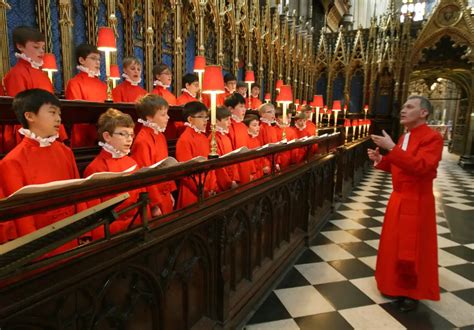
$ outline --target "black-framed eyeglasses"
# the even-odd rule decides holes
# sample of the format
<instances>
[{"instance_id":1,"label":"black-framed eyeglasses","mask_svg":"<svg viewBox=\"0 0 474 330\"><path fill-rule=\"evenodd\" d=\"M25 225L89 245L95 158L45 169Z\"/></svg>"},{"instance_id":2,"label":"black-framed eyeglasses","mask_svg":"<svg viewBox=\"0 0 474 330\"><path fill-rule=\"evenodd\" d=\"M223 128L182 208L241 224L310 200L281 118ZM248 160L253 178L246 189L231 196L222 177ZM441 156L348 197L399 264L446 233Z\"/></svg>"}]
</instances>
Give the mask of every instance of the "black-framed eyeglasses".
<instances>
[{"instance_id":1,"label":"black-framed eyeglasses","mask_svg":"<svg viewBox=\"0 0 474 330\"><path fill-rule=\"evenodd\" d=\"M114 132L113 135L118 135L122 137L127 138L131 137L132 139L135 138L135 134L134 133L120 132Z\"/></svg>"}]
</instances>

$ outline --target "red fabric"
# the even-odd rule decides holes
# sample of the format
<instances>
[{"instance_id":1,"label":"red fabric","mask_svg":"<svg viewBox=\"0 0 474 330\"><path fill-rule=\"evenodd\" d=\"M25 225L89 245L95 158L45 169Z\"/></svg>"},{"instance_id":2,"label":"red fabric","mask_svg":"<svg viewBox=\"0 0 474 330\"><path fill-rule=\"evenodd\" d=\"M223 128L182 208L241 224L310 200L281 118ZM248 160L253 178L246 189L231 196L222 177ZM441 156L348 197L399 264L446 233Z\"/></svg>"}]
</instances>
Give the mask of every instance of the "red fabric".
<instances>
[{"instance_id":1,"label":"red fabric","mask_svg":"<svg viewBox=\"0 0 474 330\"><path fill-rule=\"evenodd\" d=\"M188 93L186 92L182 92L180 96L177 98L176 105L181 106L193 101L199 101L198 99L192 96Z\"/></svg>"},{"instance_id":2,"label":"red fabric","mask_svg":"<svg viewBox=\"0 0 474 330\"><path fill-rule=\"evenodd\" d=\"M281 141L282 140L278 138L276 127L263 122L260 123L259 139L262 146L271 143L276 143ZM275 159L275 164L280 164L280 156L276 154ZM272 156L270 154L267 158L268 162L271 164L272 160Z\"/></svg>"},{"instance_id":3,"label":"red fabric","mask_svg":"<svg viewBox=\"0 0 474 330\"><path fill-rule=\"evenodd\" d=\"M305 129L301 130L296 127L295 128L296 133L298 138L307 137L311 137L315 135L315 126L309 125L308 126L309 120L308 122L307 120ZM300 162L306 157L307 151L308 153L307 148L299 148L298 161L299 162ZM317 153L318 149L318 145L314 144L311 149L310 151L311 155L313 155Z\"/></svg>"},{"instance_id":4,"label":"red fabric","mask_svg":"<svg viewBox=\"0 0 474 330\"><path fill-rule=\"evenodd\" d=\"M136 86L132 85L129 81L125 80L120 84L112 90L112 97L114 102L135 103L137 99L145 95L148 92L140 86Z\"/></svg>"},{"instance_id":5,"label":"red fabric","mask_svg":"<svg viewBox=\"0 0 474 330\"><path fill-rule=\"evenodd\" d=\"M262 157L257 159L253 160L256 171L255 175L255 179L257 179L263 176L264 175L263 168L266 167L271 168L271 164L266 157ZM257 137L252 137L249 135L248 139L248 143L247 145L249 149L255 149L262 146L261 145L260 141L257 135Z\"/></svg>"},{"instance_id":6,"label":"red fabric","mask_svg":"<svg viewBox=\"0 0 474 330\"><path fill-rule=\"evenodd\" d=\"M68 82L65 94L65 98L69 100L80 100L96 102L104 102L107 98L107 88L106 84L96 77L89 77L87 73L83 72L80 72ZM95 125L87 124L76 124L72 126L71 139L71 147L88 147L96 145L97 135L97 130Z\"/></svg>"},{"instance_id":7,"label":"red fabric","mask_svg":"<svg viewBox=\"0 0 474 330\"><path fill-rule=\"evenodd\" d=\"M225 92L221 94L217 94L216 101L216 106L223 106L224 104L225 99L231 95L233 93L228 92L227 88L226 90L225 88ZM211 106L211 103L210 94L204 94L203 92L202 97L202 103L204 103L209 110Z\"/></svg>"},{"instance_id":8,"label":"red fabric","mask_svg":"<svg viewBox=\"0 0 474 330\"><path fill-rule=\"evenodd\" d=\"M169 106L173 106L177 105L177 100L175 95L167 89L161 86L157 85L152 91L151 93L158 95L162 97L168 102Z\"/></svg>"},{"instance_id":9,"label":"red fabric","mask_svg":"<svg viewBox=\"0 0 474 330\"><path fill-rule=\"evenodd\" d=\"M168 147L166 139L162 133L156 134L153 129L143 126L137 136L132 146L131 156L137 163L139 167L146 167L154 164L168 157ZM170 181L148 186L146 189L149 195L151 206L158 206L163 214L167 214L173 212L173 202L171 196L171 192L177 189L174 181Z\"/></svg>"},{"instance_id":10,"label":"red fabric","mask_svg":"<svg viewBox=\"0 0 474 330\"><path fill-rule=\"evenodd\" d=\"M179 138L176 145L176 159L181 162L184 162L198 156L202 156L207 158L210 152L209 142L207 136L204 134L195 132L193 128L187 127ZM192 178L183 178L180 183L179 195L177 204L177 208L182 208L192 204L198 201L198 193L196 184ZM215 192L217 188L216 178L214 170L207 173L207 175L204 184L204 195L208 196L211 191Z\"/></svg>"},{"instance_id":11,"label":"red fabric","mask_svg":"<svg viewBox=\"0 0 474 330\"><path fill-rule=\"evenodd\" d=\"M80 178L72 151L62 143L56 141L50 146L41 148L37 142L26 137L0 162L0 172L1 192L3 196L8 196L26 185L47 183L53 181L62 180L75 179ZM68 217L76 213L76 206L68 206L25 217L7 222L0 223L0 243L28 234L53 223ZM72 248L77 245L76 239L51 252L50 255Z\"/></svg>"},{"instance_id":12,"label":"red fabric","mask_svg":"<svg viewBox=\"0 0 474 330\"><path fill-rule=\"evenodd\" d=\"M22 59L18 59L17 63L6 75L3 82L7 96L15 97L19 93L28 89L39 88L54 93L53 87L46 73L40 69L33 68L30 63ZM18 132L22 125L0 125L0 131L4 131L0 135L4 137L0 139L0 152L7 152L11 150L22 140L22 136ZM62 124L59 131L59 140L64 141L68 139L66 131Z\"/></svg>"},{"instance_id":13,"label":"red fabric","mask_svg":"<svg viewBox=\"0 0 474 330\"><path fill-rule=\"evenodd\" d=\"M86 168L84 172L84 177L88 177L92 174L99 172L122 172L138 164L130 157L128 155L121 158L113 158L110 153L102 149L100 153L96 157ZM122 231L126 231L138 209L132 209L126 213L120 216L120 217L110 224L110 233L114 234ZM139 193L146 191L143 187L142 189L136 189L128 192L130 197L121 203L115 210L118 211L131 205L137 201L139 197ZM108 200L116 196L104 196L99 199L95 199L87 202L88 207L92 207ZM103 226L99 226L92 231L92 239L99 239L104 237L104 230ZM139 216L135 221L134 225L135 225L141 222Z\"/></svg>"},{"instance_id":14,"label":"red fabric","mask_svg":"<svg viewBox=\"0 0 474 330\"><path fill-rule=\"evenodd\" d=\"M231 124L228 135L231 141L234 150L244 146L246 146L247 148L249 135L247 126L242 122L237 122L233 119L231 119ZM256 172L255 163L252 161L248 161L244 162L238 163L240 183L243 184L248 182L252 180L255 176Z\"/></svg>"},{"instance_id":15,"label":"red fabric","mask_svg":"<svg viewBox=\"0 0 474 330\"><path fill-rule=\"evenodd\" d=\"M262 101L258 98L251 96L250 98L250 109L255 110L256 110L262 105ZM246 105L248 105L249 104L249 100L247 97L246 99Z\"/></svg>"},{"instance_id":16,"label":"red fabric","mask_svg":"<svg viewBox=\"0 0 474 330\"><path fill-rule=\"evenodd\" d=\"M298 163L301 158L299 147L298 149L294 149L280 153L279 154L279 163L282 170L286 168L292 164ZM287 127L285 131L287 141L295 140L298 136L294 127ZM282 140L283 133L283 129L278 126L274 126L277 136L278 141Z\"/></svg>"},{"instance_id":17,"label":"red fabric","mask_svg":"<svg viewBox=\"0 0 474 330\"><path fill-rule=\"evenodd\" d=\"M231 188L232 181L238 182L240 181L239 174L238 164L234 164L223 168L218 169L215 171L219 193L221 191L227 190ZM217 151L220 156L224 155L232 151L233 149L231 141L228 135L217 132L216 133ZM210 143L212 134L208 138Z\"/></svg>"},{"instance_id":18,"label":"red fabric","mask_svg":"<svg viewBox=\"0 0 474 330\"><path fill-rule=\"evenodd\" d=\"M392 175L393 191L388 204L384 219L379 248L375 275L379 291L385 294L395 296L404 296L419 300L422 299L439 300L439 292L436 225L435 202L432 189L432 183L436 175L438 164L441 159L443 144L443 140L440 134L432 130L425 124L411 130L407 151L403 151L401 147L403 140L403 135L399 140L398 145L378 164L377 168L390 171Z\"/></svg>"}]
</instances>

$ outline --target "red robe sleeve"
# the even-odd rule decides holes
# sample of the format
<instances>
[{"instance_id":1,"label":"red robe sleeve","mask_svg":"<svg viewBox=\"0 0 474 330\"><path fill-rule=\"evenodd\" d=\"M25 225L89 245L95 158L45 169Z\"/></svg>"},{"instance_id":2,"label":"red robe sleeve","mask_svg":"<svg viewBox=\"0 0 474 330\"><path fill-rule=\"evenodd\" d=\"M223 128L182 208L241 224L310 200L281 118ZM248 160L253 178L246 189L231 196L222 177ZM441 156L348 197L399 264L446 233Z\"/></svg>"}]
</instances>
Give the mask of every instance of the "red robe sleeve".
<instances>
[{"instance_id":1,"label":"red robe sleeve","mask_svg":"<svg viewBox=\"0 0 474 330\"><path fill-rule=\"evenodd\" d=\"M195 157L192 152L191 143L185 136L181 136L178 140L176 146L176 159L180 162L184 162L189 160ZM191 178L181 178L181 184L185 185L193 194L197 195L197 188L194 182Z\"/></svg>"}]
</instances>

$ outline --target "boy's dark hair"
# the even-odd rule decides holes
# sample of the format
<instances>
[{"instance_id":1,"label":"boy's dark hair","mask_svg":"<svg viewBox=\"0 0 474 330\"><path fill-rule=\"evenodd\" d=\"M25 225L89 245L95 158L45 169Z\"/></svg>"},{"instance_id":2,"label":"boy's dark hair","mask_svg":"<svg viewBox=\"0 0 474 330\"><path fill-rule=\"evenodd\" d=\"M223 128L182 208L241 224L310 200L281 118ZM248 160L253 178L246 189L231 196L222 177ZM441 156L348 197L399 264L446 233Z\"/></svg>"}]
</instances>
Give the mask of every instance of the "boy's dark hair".
<instances>
[{"instance_id":1,"label":"boy's dark hair","mask_svg":"<svg viewBox=\"0 0 474 330\"><path fill-rule=\"evenodd\" d=\"M227 108L223 106L218 106L216 110L216 118L217 120L221 120L226 118L231 117L232 114L231 113Z\"/></svg>"},{"instance_id":2,"label":"boy's dark hair","mask_svg":"<svg viewBox=\"0 0 474 330\"><path fill-rule=\"evenodd\" d=\"M203 111L208 112L208 110L206 106L202 103L198 101L192 101L184 105L183 115L184 121L188 121L188 117L192 116L198 113Z\"/></svg>"},{"instance_id":3,"label":"boy's dark hair","mask_svg":"<svg viewBox=\"0 0 474 330\"><path fill-rule=\"evenodd\" d=\"M227 98L225 99L224 104L227 107L235 108L238 104L243 104L245 105L246 103L245 98L240 94L235 92Z\"/></svg>"},{"instance_id":4,"label":"boy's dark hair","mask_svg":"<svg viewBox=\"0 0 474 330\"><path fill-rule=\"evenodd\" d=\"M236 88L242 88L242 87L246 88L248 87L246 83L242 81L238 81L236 86L238 87Z\"/></svg>"},{"instance_id":5,"label":"boy's dark hair","mask_svg":"<svg viewBox=\"0 0 474 330\"><path fill-rule=\"evenodd\" d=\"M121 127L134 128L135 124L131 116L113 108L109 108L106 112L101 114L98 120L98 137L99 141L104 142L103 133L107 132L112 135L117 127Z\"/></svg>"},{"instance_id":6,"label":"boy's dark hair","mask_svg":"<svg viewBox=\"0 0 474 330\"><path fill-rule=\"evenodd\" d=\"M79 62L79 58L81 58L86 59L88 55L92 54L92 53L101 55L100 54L100 53L96 46L89 44L85 44L85 43L77 46L75 51L77 64L82 64Z\"/></svg>"},{"instance_id":7,"label":"boy's dark hair","mask_svg":"<svg viewBox=\"0 0 474 330\"><path fill-rule=\"evenodd\" d=\"M249 127L251 122L255 120L259 121L259 117L257 115L253 114L248 114L247 116L246 114L243 120L243 121L247 127Z\"/></svg>"},{"instance_id":8,"label":"boy's dark hair","mask_svg":"<svg viewBox=\"0 0 474 330\"><path fill-rule=\"evenodd\" d=\"M230 81L235 81L237 80L235 76L231 73L226 73L224 76L224 83L226 83Z\"/></svg>"},{"instance_id":9,"label":"boy's dark hair","mask_svg":"<svg viewBox=\"0 0 474 330\"><path fill-rule=\"evenodd\" d=\"M30 89L21 92L17 94L12 103L12 108L18 120L24 128L29 128L28 122L25 117L25 112L31 112L37 114L41 106L45 104L50 104L59 108L60 104L59 99L48 91L41 89Z\"/></svg>"},{"instance_id":10,"label":"boy's dark hair","mask_svg":"<svg viewBox=\"0 0 474 330\"><path fill-rule=\"evenodd\" d=\"M166 109L169 107L168 103L165 99L158 95L149 93L138 99L135 105L137 116L143 120L147 120L146 116L153 117L158 110Z\"/></svg>"},{"instance_id":11,"label":"boy's dark hair","mask_svg":"<svg viewBox=\"0 0 474 330\"><path fill-rule=\"evenodd\" d=\"M199 79L197 75L193 73L188 73L184 75L182 79L182 86L185 87L186 87L186 84L191 84L197 81L199 81Z\"/></svg>"},{"instance_id":12,"label":"boy's dark hair","mask_svg":"<svg viewBox=\"0 0 474 330\"><path fill-rule=\"evenodd\" d=\"M15 52L19 52L21 51L17 48L17 44L22 45L20 46L25 46L26 42L30 41L37 42L45 42L45 37L40 31L35 28L27 26L19 26L12 31L12 39Z\"/></svg>"},{"instance_id":13,"label":"boy's dark hair","mask_svg":"<svg viewBox=\"0 0 474 330\"><path fill-rule=\"evenodd\" d=\"M254 87L258 87L260 90L260 87L261 89L260 84L256 83L252 83L251 86L251 91Z\"/></svg>"},{"instance_id":14,"label":"boy's dark hair","mask_svg":"<svg viewBox=\"0 0 474 330\"><path fill-rule=\"evenodd\" d=\"M170 67L167 65L163 63L162 63L155 65L153 68L153 77L156 78L156 76L160 74L166 70L167 70L171 71Z\"/></svg>"},{"instance_id":15,"label":"boy's dark hair","mask_svg":"<svg viewBox=\"0 0 474 330\"><path fill-rule=\"evenodd\" d=\"M275 118L279 118L283 117L283 110L280 108L276 108L275 111Z\"/></svg>"}]
</instances>

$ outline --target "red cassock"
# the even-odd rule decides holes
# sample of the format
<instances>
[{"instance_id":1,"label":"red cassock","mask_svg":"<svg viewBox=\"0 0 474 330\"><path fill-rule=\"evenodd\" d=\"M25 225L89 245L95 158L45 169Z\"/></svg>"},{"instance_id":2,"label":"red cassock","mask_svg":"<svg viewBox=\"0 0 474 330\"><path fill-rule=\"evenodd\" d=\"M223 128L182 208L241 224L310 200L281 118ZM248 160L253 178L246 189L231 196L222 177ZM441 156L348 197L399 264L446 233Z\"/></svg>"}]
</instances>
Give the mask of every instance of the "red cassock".
<instances>
[{"instance_id":1,"label":"red cassock","mask_svg":"<svg viewBox=\"0 0 474 330\"><path fill-rule=\"evenodd\" d=\"M163 87L163 86L158 85L157 84L151 93L158 95L165 99L168 102L169 106L176 106L177 104L177 99L175 95L166 88ZM165 136L168 140L171 139L176 139L178 136L178 132L177 127L174 122L175 121L171 121L168 125L165 132L164 131Z\"/></svg>"},{"instance_id":2,"label":"red cassock","mask_svg":"<svg viewBox=\"0 0 474 330\"><path fill-rule=\"evenodd\" d=\"M199 101L198 99L192 96L189 92L183 91L179 97L177 98L176 105L181 106L193 101Z\"/></svg>"},{"instance_id":3,"label":"red cassock","mask_svg":"<svg viewBox=\"0 0 474 330\"><path fill-rule=\"evenodd\" d=\"M281 141L282 140L278 138L276 127L262 121L261 122L260 124L259 139L262 146L271 143L276 143ZM275 155L275 164L280 164L280 155ZM272 156L267 156L268 162L271 163L272 161Z\"/></svg>"},{"instance_id":4,"label":"red cassock","mask_svg":"<svg viewBox=\"0 0 474 330\"><path fill-rule=\"evenodd\" d=\"M313 131L313 126L309 125L308 126L309 121L306 122L306 126L304 129L300 130L299 128L295 127L295 129L298 138L306 137L310 137L314 136L316 131L315 132L316 127L314 125L314 129ZM299 150L298 158L297 162L301 162L306 156L307 150L307 148L301 148L297 149ZM314 144L311 148L311 155L313 155L317 153L318 149L318 145Z\"/></svg>"},{"instance_id":5,"label":"red cassock","mask_svg":"<svg viewBox=\"0 0 474 330\"><path fill-rule=\"evenodd\" d=\"M71 100L81 100L95 102L104 102L107 98L107 88L106 84L96 77L89 77L87 73L83 72L80 72L68 82L65 94L66 99ZM94 124L76 124L72 126L71 139L71 147L88 147L96 145L97 135L97 130Z\"/></svg>"},{"instance_id":6,"label":"red cassock","mask_svg":"<svg viewBox=\"0 0 474 330\"><path fill-rule=\"evenodd\" d=\"M376 167L392 174L393 191L388 204L383 224L378 253L375 276L379 290L386 295L408 297L418 299L440 300L438 276L437 241L435 203L432 186L442 154L443 142L442 136L424 124L411 130L407 150L403 151L401 147L404 136L400 138L398 145L389 152Z\"/></svg>"},{"instance_id":7,"label":"red cassock","mask_svg":"<svg viewBox=\"0 0 474 330\"><path fill-rule=\"evenodd\" d=\"M290 165L298 162L300 158L300 153L299 149L291 149L293 150L286 151L279 154L279 163L282 170L286 168ZM285 132L287 141L292 141L298 137L296 131L294 127L286 127ZM274 127L277 133L277 139L281 142L283 134L283 129L277 125Z\"/></svg>"},{"instance_id":8,"label":"red cassock","mask_svg":"<svg viewBox=\"0 0 474 330\"><path fill-rule=\"evenodd\" d=\"M14 97L19 93L28 89L39 88L54 93L53 87L46 73L40 69L33 68L30 63L22 59L18 59L17 63L5 76L3 81L7 97L8 96ZM22 136L17 131L22 127L18 125L0 125L0 131L4 131L0 133L3 137L0 141L0 153L5 153L11 150L22 140ZM59 140L63 141L68 139L66 131L62 124L59 131Z\"/></svg>"},{"instance_id":9,"label":"red cassock","mask_svg":"<svg viewBox=\"0 0 474 330\"><path fill-rule=\"evenodd\" d=\"M26 137L0 162L0 172L1 192L5 197L15 192L24 186L35 184L41 184L61 180L75 179L80 178L72 151L62 143L55 141L50 146L44 147L40 147L38 142ZM73 215L81 209L73 205L37 214L6 222L0 223L0 243L28 234L46 226ZM74 240L53 251L49 255L72 248L77 245L77 241Z\"/></svg>"},{"instance_id":10,"label":"red cassock","mask_svg":"<svg viewBox=\"0 0 474 330\"><path fill-rule=\"evenodd\" d=\"M153 129L143 125L132 146L131 156L137 163L140 168L152 165L168 157L168 146L164 134L160 133L156 134ZM151 202L151 206L158 206L163 214L167 214L173 212L173 203L171 195L171 192L177 189L174 181L170 181L166 182L160 183L146 187Z\"/></svg>"},{"instance_id":11,"label":"red cassock","mask_svg":"<svg viewBox=\"0 0 474 330\"><path fill-rule=\"evenodd\" d=\"M271 164L266 157L262 157L257 159L253 160L256 171L255 178L256 180L264 175L263 168L266 167L270 168ZM262 146L258 137L258 136L254 137L249 135L248 139L248 143L247 145L249 149L255 149Z\"/></svg>"},{"instance_id":12,"label":"red cassock","mask_svg":"<svg viewBox=\"0 0 474 330\"><path fill-rule=\"evenodd\" d=\"M262 101L257 97L255 97L251 96L250 99L250 109L255 110L256 110L262 105ZM247 97L246 99L246 105L248 105L249 104L249 100Z\"/></svg>"},{"instance_id":13,"label":"red cassock","mask_svg":"<svg viewBox=\"0 0 474 330\"><path fill-rule=\"evenodd\" d=\"M139 85L132 85L129 81L125 80L120 84L112 90L112 97L114 102L135 103L137 99L145 95L148 92Z\"/></svg>"},{"instance_id":14,"label":"red cassock","mask_svg":"<svg viewBox=\"0 0 474 330\"><path fill-rule=\"evenodd\" d=\"M119 158L113 158L111 154L103 149L96 157L86 168L84 172L84 177L88 177L92 174L99 172L122 172L138 165L131 157L127 156ZM133 209L122 215L120 217L110 224L110 234L126 231L138 209ZM137 201L139 197L139 193L145 191L145 189L136 189L128 192L130 196L114 210L119 211L131 205ZM104 230L103 226L99 226L92 231L92 239L99 239L104 237ZM92 207L114 197L115 196L104 196L99 199L95 199L87 202L88 207ZM133 225L139 224L141 220L138 216Z\"/></svg>"},{"instance_id":15,"label":"red cassock","mask_svg":"<svg viewBox=\"0 0 474 330\"><path fill-rule=\"evenodd\" d=\"M184 162L198 156L202 156L207 158L210 152L209 142L207 137L205 134L196 132L193 128L187 127L177 141L176 148L176 159L181 162ZM198 193L196 184L192 178L185 178L181 180L180 185L177 207L182 208L192 204L198 201ZM217 186L215 172L210 170L207 175L204 185L204 193L207 197L211 191L217 191Z\"/></svg>"},{"instance_id":16,"label":"red cassock","mask_svg":"<svg viewBox=\"0 0 474 330\"><path fill-rule=\"evenodd\" d=\"M232 181L239 182L240 180L239 175L238 164L234 164L226 167L215 170L218 188L218 192L227 190L231 188ZM228 135L220 132L216 132L217 152L221 156L233 151L232 143ZM208 138L210 144L211 138L211 134Z\"/></svg>"},{"instance_id":17,"label":"red cassock","mask_svg":"<svg viewBox=\"0 0 474 330\"><path fill-rule=\"evenodd\" d=\"M249 135L247 126L242 122L238 122L231 118L231 124L228 135L231 141L234 150L244 146L247 147ZM255 163L252 161L247 161L245 162L238 163L239 172L240 184L249 183L255 176L256 172Z\"/></svg>"}]
</instances>

